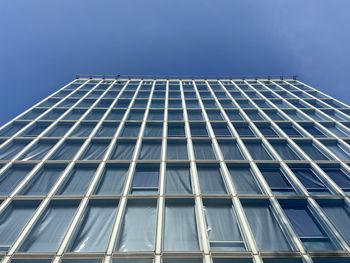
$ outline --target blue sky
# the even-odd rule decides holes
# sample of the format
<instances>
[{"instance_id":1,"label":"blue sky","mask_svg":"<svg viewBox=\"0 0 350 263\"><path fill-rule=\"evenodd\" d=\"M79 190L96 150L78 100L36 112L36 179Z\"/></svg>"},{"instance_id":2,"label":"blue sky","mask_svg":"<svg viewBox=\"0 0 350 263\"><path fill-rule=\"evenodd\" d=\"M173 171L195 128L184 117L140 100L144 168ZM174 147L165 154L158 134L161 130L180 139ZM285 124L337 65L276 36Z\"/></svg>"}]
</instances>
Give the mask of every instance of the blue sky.
<instances>
[{"instance_id":1,"label":"blue sky","mask_svg":"<svg viewBox=\"0 0 350 263\"><path fill-rule=\"evenodd\" d=\"M298 75L301 80L345 102L350 103L350 90L348 78L350 71L350 0L344 0L160 0L30 0L1 0L0 5L0 75L1 79L0 114L0 124L3 124L72 79L77 73L98 74L147 74L170 75Z\"/></svg>"}]
</instances>

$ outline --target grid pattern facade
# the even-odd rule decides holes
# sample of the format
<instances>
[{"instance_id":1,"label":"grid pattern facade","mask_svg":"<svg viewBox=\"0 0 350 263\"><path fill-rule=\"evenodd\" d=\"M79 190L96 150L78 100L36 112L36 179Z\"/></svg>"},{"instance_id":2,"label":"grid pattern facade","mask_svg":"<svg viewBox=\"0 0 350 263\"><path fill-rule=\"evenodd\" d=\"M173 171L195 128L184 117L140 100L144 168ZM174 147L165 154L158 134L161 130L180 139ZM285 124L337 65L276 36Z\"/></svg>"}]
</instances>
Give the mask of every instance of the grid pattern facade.
<instances>
[{"instance_id":1,"label":"grid pattern facade","mask_svg":"<svg viewBox=\"0 0 350 263\"><path fill-rule=\"evenodd\" d=\"M295 79L227 79L213 80L80 78L73 81L0 128L0 257L3 263L45 262L162 263L189 262L202 263L243 263L350 262L350 218L349 207L350 181L350 107Z\"/></svg>"}]
</instances>

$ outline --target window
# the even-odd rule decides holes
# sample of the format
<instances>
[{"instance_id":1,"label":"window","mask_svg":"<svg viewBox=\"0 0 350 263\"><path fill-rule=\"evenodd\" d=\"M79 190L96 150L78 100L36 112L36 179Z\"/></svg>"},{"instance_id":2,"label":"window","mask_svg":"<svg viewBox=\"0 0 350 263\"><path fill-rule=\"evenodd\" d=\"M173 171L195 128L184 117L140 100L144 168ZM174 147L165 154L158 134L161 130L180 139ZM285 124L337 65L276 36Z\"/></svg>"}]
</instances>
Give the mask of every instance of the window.
<instances>
[{"instance_id":1,"label":"window","mask_svg":"<svg viewBox=\"0 0 350 263\"><path fill-rule=\"evenodd\" d=\"M29 173L32 169L34 167L30 165L14 165L7 170L1 175L0 180L0 195L9 195L18 185Z\"/></svg>"},{"instance_id":2,"label":"window","mask_svg":"<svg viewBox=\"0 0 350 263\"><path fill-rule=\"evenodd\" d=\"M271 160L273 159L271 155L268 152L262 142L258 141L244 141L244 143L251 156L254 160Z\"/></svg>"},{"instance_id":3,"label":"window","mask_svg":"<svg viewBox=\"0 0 350 263\"><path fill-rule=\"evenodd\" d=\"M265 138L266 137L279 137L279 136L275 130L270 126L261 125L257 125L258 128Z\"/></svg>"},{"instance_id":4,"label":"window","mask_svg":"<svg viewBox=\"0 0 350 263\"><path fill-rule=\"evenodd\" d=\"M27 125L29 123L25 122L15 122L13 123L12 123L0 130L0 137L10 137L12 136Z\"/></svg>"},{"instance_id":5,"label":"window","mask_svg":"<svg viewBox=\"0 0 350 263\"><path fill-rule=\"evenodd\" d=\"M163 111L155 110L150 110L148 114L148 120L161 121L163 121L164 117L164 113Z\"/></svg>"},{"instance_id":6,"label":"window","mask_svg":"<svg viewBox=\"0 0 350 263\"><path fill-rule=\"evenodd\" d=\"M139 133L140 128L140 124L136 123L137 124L131 123L126 123L124 126L123 131L122 129L121 137L137 137Z\"/></svg>"},{"instance_id":7,"label":"window","mask_svg":"<svg viewBox=\"0 0 350 263\"><path fill-rule=\"evenodd\" d=\"M134 194L156 194L158 191L159 171L159 167L152 165L138 165L134 174L131 193Z\"/></svg>"},{"instance_id":8,"label":"window","mask_svg":"<svg viewBox=\"0 0 350 263\"><path fill-rule=\"evenodd\" d=\"M207 112L208 118L212 121L222 121L223 119L223 118L220 111L216 110L208 110Z\"/></svg>"},{"instance_id":9,"label":"window","mask_svg":"<svg viewBox=\"0 0 350 263\"><path fill-rule=\"evenodd\" d=\"M31 217L37 207L38 204L31 201L24 201L20 202L16 201L9 205L0 216L0 251L7 251L11 246L17 238L20 233L28 221Z\"/></svg>"},{"instance_id":10,"label":"window","mask_svg":"<svg viewBox=\"0 0 350 263\"><path fill-rule=\"evenodd\" d=\"M264 258L263 261L265 263L303 263L303 260L300 258L290 257L292 258L283 258L278 257L274 258Z\"/></svg>"},{"instance_id":11,"label":"window","mask_svg":"<svg viewBox=\"0 0 350 263\"><path fill-rule=\"evenodd\" d=\"M324 171L337 185L346 192L349 193L350 191L350 179L349 174L342 169L334 167L326 167L322 169L324 170Z\"/></svg>"},{"instance_id":12,"label":"window","mask_svg":"<svg viewBox=\"0 0 350 263\"><path fill-rule=\"evenodd\" d=\"M96 195L110 195L108 196L117 195L121 195L124 187L125 180L128 174L128 167L120 166L107 166L104 171L102 176L96 189L95 192Z\"/></svg>"},{"instance_id":13,"label":"window","mask_svg":"<svg viewBox=\"0 0 350 263\"><path fill-rule=\"evenodd\" d=\"M85 120L100 120L102 118L106 111L105 109L103 110L97 110L93 109L93 111L92 109L84 119Z\"/></svg>"},{"instance_id":14,"label":"window","mask_svg":"<svg viewBox=\"0 0 350 263\"><path fill-rule=\"evenodd\" d=\"M192 192L190 170L188 166L177 166L173 165L175 166L167 166L166 173L166 194L191 194Z\"/></svg>"},{"instance_id":15,"label":"window","mask_svg":"<svg viewBox=\"0 0 350 263\"><path fill-rule=\"evenodd\" d=\"M77 204L73 203L66 203L53 202L46 210L42 215L28 235L25 239L20 248L18 252L28 252L32 253L39 252L56 252L75 213L76 207L77 209Z\"/></svg>"},{"instance_id":16,"label":"window","mask_svg":"<svg viewBox=\"0 0 350 263\"><path fill-rule=\"evenodd\" d=\"M80 158L80 159L85 160L102 160L108 148L110 142L108 141L92 141L84 153Z\"/></svg>"},{"instance_id":17,"label":"window","mask_svg":"<svg viewBox=\"0 0 350 263\"><path fill-rule=\"evenodd\" d=\"M214 131L216 137L228 137L232 136L230 131L226 125L214 125L213 123L212 127Z\"/></svg>"},{"instance_id":18,"label":"window","mask_svg":"<svg viewBox=\"0 0 350 263\"><path fill-rule=\"evenodd\" d=\"M329 160L329 158L322 152L311 142L296 141L296 142L298 145L311 159L316 160Z\"/></svg>"},{"instance_id":19,"label":"window","mask_svg":"<svg viewBox=\"0 0 350 263\"><path fill-rule=\"evenodd\" d=\"M51 150L56 143L56 141L39 141L39 142L30 147L20 158L23 161L36 160L40 160L46 156L49 151L50 150Z\"/></svg>"},{"instance_id":20,"label":"window","mask_svg":"<svg viewBox=\"0 0 350 263\"><path fill-rule=\"evenodd\" d=\"M111 110L107 116L106 120L116 121L117 120L121 120L124 116L125 110L118 110L112 109L114 110Z\"/></svg>"},{"instance_id":21,"label":"window","mask_svg":"<svg viewBox=\"0 0 350 263\"><path fill-rule=\"evenodd\" d=\"M226 188L219 167L211 166L198 166L197 169L200 185L202 195L203 194L226 194Z\"/></svg>"},{"instance_id":22,"label":"window","mask_svg":"<svg viewBox=\"0 0 350 263\"><path fill-rule=\"evenodd\" d=\"M213 150L211 142L207 141L195 141L197 142L193 142L195 157L198 160L215 160L216 158L216 157Z\"/></svg>"},{"instance_id":23,"label":"window","mask_svg":"<svg viewBox=\"0 0 350 263\"><path fill-rule=\"evenodd\" d=\"M294 188L291 185L283 171L278 167L259 167L259 169L262 174L269 185L271 189L272 192L277 195L282 195L284 194L291 195L295 194Z\"/></svg>"},{"instance_id":24,"label":"window","mask_svg":"<svg viewBox=\"0 0 350 263\"><path fill-rule=\"evenodd\" d=\"M97 132L95 136L100 137L113 137L115 134L119 125L119 123L113 123L115 122L110 123L106 122L107 123L103 123Z\"/></svg>"},{"instance_id":25,"label":"window","mask_svg":"<svg viewBox=\"0 0 350 263\"><path fill-rule=\"evenodd\" d=\"M50 159L55 160L72 160L82 145L82 142L80 141L67 141L62 145L60 146L58 150L57 149L53 155L51 155Z\"/></svg>"},{"instance_id":26,"label":"window","mask_svg":"<svg viewBox=\"0 0 350 263\"><path fill-rule=\"evenodd\" d=\"M65 168L64 166L45 166L40 170L36 174L27 185L21 192L22 195L35 195L39 196L43 195L47 195L53 186L57 181L62 174Z\"/></svg>"},{"instance_id":27,"label":"window","mask_svg":"<svg viewBox=\"0 0 350 263\"><path fill-rule=\"evenodd\" d=\"M74 109L69 112L63 118L63 120L73 120L77 121L78 120L85 114L86 110L87 109ZM53 114L49 116L51 116L51 118L47 118L53 120L57 119L58 118L54 116L54 114ZM47 117L46 115L45 117Z\"/></svg>"},{"instance_id":28,"label":"window","mask_svg":"<svg viewBox=\"0 0 350 263\"><path fill-rule=\"evenodd\" d=\"M42 123L38 122L28 128L23 132L19 135L22 137L36 137L44 131L51 123L43 122Z\"/></svg>"},{"instance_id":29,"label":"window","mask_svg":"<svg viewBox=\"0 0 350 263\"><path fill-rule=\"evenodd\" d=\"M280 127L284 132L285 133L290 137L302 137L302 134L292 126L284 126L280 125Z\"/></svg>"},{"instance_id":30,"label":"window","mask_svg":"<svg viewBox=\"0 0 350 263\"><path fill-rule=\"evenodd\" d=\"M72 126L74 124L68 123L58 123L57 125L52 128L47 132L45 133L45 137L63 137L68 131Z\"/></svg>"},{"instance_id":31,"label":"window","mask_svg":"<svg viewBox=\"0 0 350 263\"><path fill-rule=\"evenodd\" d=\"M74 252L103 252L106 250L113 224L117 208L117 204L114 200L114 202L99 201L101 202L96 202L89 205L83 217L81 225L78 228L75 237L72 241L70 246L68 250Z\"/></svg>"},{"instance_id":32,"label":"window","mask_svg":"<svg viewBox=\"0 0 350 263\"><path fill-rule=\"evenodd\" d=\"M316 137L327 137L318 127L311 125L303 125L303 128L309 133L313 136Z\"/></svg>"},{"instance_id":33,"label":"window","mask_svg":"<svg viewBox=\"0 0 350 263\"><path fill-rule=\"evenodd\" d=\"M271 145L280 156L283 160L300 160L301 158L291 146L285 141L276 141L270 140L269 142Z\"/></svg>"},{"instance_id":34,"label":"window","mask_svg":"<svg viewBox=\"0 0 350 263\"><path fill-rule=\"evenodd\" d=\"M326 215L337 229L338 231L348 243L349 245L350 241L350 227L349 229L350 221L350 214L349 210L343 202L339 202L339 200L320 200L320 204L322 208Z\"/></svg>"},{"instance_id":35,"label":"window","mask_svg":"<svg viewBox=\"0 0 350 263\"><path fill-rule=\"evenodd\" d=\"M327 188L323 183L318 177L316 173L310 168L308 167L298 167L294 168L292 167L291 169L296 176L303 185L310 193L317 194L328 194L329 192Z\"/></svg>"},{"instance_id":36,"label":"window","mask_svg":"<svg viewBox=\"0 0 350 263\"><path fill-rule=\"evenodd\" d=\"M201 111L199 110L188 110L187 113L188 115L188 119L191 121L201 121L203 120L203 116Z\"/></svg>"},{"instance_id":37,"label":"window","mask_svg":"<svg viewBox=\"0 0 350 263\"><path fill-rule=\"evenodd\" d=\"M163 124L155 123L147 123L144 133L144 137L162 137L163 128Z\"/></svg>"},{"instance_id":38,"label":"window","mask_svg":"<svg viewBox=\"0 0 350 263\"><path fill-rule=\"evenodd\" d=\"M172 202L168 201L165 208L164 235L164 240L163 247L165 251L198 251L199 249L197 229L194 205L192 202L188 202L179 200Z\"/></svg>"},{"instance_id":39,"label":"window","mask_svg":"<svg viewBox=\"0 0 350 263\"><path fill-rule=\"evenodd\" d=\"M190 123L191 136L194 137L208 137L208 133L206 127L207 126L203 123L204 124L197 124L199 123L193 124L195 123Z\"/></svg>"},{"instance_id":40,"label":"window","mask_svg":"<svg viewBox=\"0 0 350 263\"><path fill-rule=\"evenodd\" d=\"M231 121L240 121L244 120L244 119L238 110L226 110L226 113L228 117Z\"/></svg>"},{"instance_id":41,"label":"window","mask_svg":"<svg viewBox=\"0 0 350 263\"><path fill-rule=\"evenodd\" d=\"M205 205L205 213L207 224L207 230L210 243L212 250L229 251L245 251L245 247L235 214L233 210L232 204L225 204L225 201L221 200L220 202L208 202Z\"/></svg>"},{"instance_id":42,"label":"window","mask_svg":"<svg viewBox=\"0 0 350 263\"><path fill-rule=\"evenodd\" d=\"M288 203L284 204L282 202L282 207L297 235L301 240L307 250L312 251L318 251L333 250L337 249L330 239L326 233L321 227L320 223L317 220L313 215L307 206L303 204L297 204L294 201L293 205Z\"/></svg>"},{"instance_id":43,"label":"window","mask_svg":"<svg viewBox=\"0 0 350 263\"><path fill-rule=\"evenodd\" d=\"M167 159L170 160L188 160L187 145L186 141L168 141L167 146Z\"/></svg>"},{"instance_id":44,"label":"window","mask_svg":"<svg viewBox=\"0 0 350 263\"><path fill-rule=\"evenodd\" d=\"M334 154L340 159L343 160L349 161L350 157L350 151L346 146L336 142L337 141L323 141L322 143Z\"/></svg>"},{"instance_id":45,"label":"window","mask_svg":"<svg viewBox=\"0 0 350 263\"><path fill-rule=\"evenodd\" d=\"M238 194L260 194L262 193L260 188L251 169L247 166L241 166L237 165L239 166L229 166L228 169L231 177L234 184L235 189Z\"/></svg>"},{"instance_id":46,"label":"window","mask_svg":"<svg viewBox=\"0 0 350 263\"><path fill-rule=\"evenodd\" d=\"M17 140L11 142L2 148L0 150L0 160L9 160L15 157L19 152L23 150L23 148L29 143L26 141L19 140L18 142Z\"/></svg>"},{"instance_id":47,"label":"window","mask_svg":"<svg viewBox=\"0 0 350 263\"><path fill-rule=\"evenodd\" d=\"M249 125L244 124L240 125L234 124L234 129L235 127L236 131L240 137L256 137L252 130L250 129Z\"/></svg>"},{"instance_id":48,"label":"window","mask_svg":"<svg viewBox=\"0 0 350 263\"><path fill-rule=\"evenodd\" d=\"M168 113L168 120L171 121L183 121L183 115L182 111L169 110Z\"/></svg>"},{"instance_id":49,"label":"window","mask_svg":"<svg viewBox=\"0 0 350 263\"><path fill-rule=\"evenodd\" d=\"M94 123L81 123L78 127L74 129L74 131L68 136L73 137L88 137L91 133L94 128L95 128L96 124Z\"/></svg>"},{"instance_id":50,"label":"window","mask_svg":"<svg viewBox=\"0 0 350 263\"><path fill-rule=\"evenodd\" d=\"M247 201L243 203L244 210L258 248L263 251L290 251L291 249L275 216L269 203L262 201L261 202L255 201Z\"/></svg>"},{"instance_id":51,"label":"window","mask_svg":"<svg viewBox=\"0 0 350 263\"><path fill-rule=\"evenodd\" d=\"M154 249L156 222L157 209L155 200L129 200L127 205L121 230L117 246L117 250L122 252L137 251L153 251Z\"/></svg>"},{"instance_id":52,"label":"window","mask_svg":"<svg viewBox=\"0 0 350 263\"><path fill-rule=\"evenodd\" d=\"M61 187L57 194L60 195L84 195L86 192L95 173L96 169L96 167L86 166L76 166L70 174L66 179L64 183Z\"/></svg>"},{"instance_id":53,"label":"window","mask_svg":"<svg viewBox=\"0 0 350 263\"><path fill-rule=\"evenodd\" d=\"M143 120L144 112L146 111L142 110L131 110L129 113L127 120L136 120L141 121Z\"/></svg>"},{"instance_id":54,"label":"window","mask_svg":"<svg viewBox=\"0 0 350 263\"><path fill-rule=\"evenodd\" d=\"M314 263L346 263L350 261L350 258L348 257L319 257L315 258L313 257L312 259Z\"/></svg>"},{"instance_id":55,"label":"window","mask_svg":"<svg viewBox=\"0 0 350 263\"><path fill-rule=\"evenodd\" d=\"M185 133L184 124L168 124L168 137L185 137Z\"/></svg>"},{"instance_id":56,"label":"window","mask_svg":"<svg viewBox=\"0 0 350 263\"><path fill-rule=\"evenodd\" d=\"M265 120L259 112L260 111L245 111L245 112L249 118L253 121L260 121Z\"/></svg>"},{"instance_id":57,"label":"window","mask_svg":"<svg viewBox=\"0 0 350 263\"><path fill-rule=\"evenodd\" d=\"M219 141L218 141L220 148L221 151L225 160L243 160L245 159L236 141L227 141L221 140Z\"/></svg>"},{"instance_id":58,"label":"window","mask_svg":"<svg viewBox=\"0 0 350 263\"><path fill-rule=\"evenodd\" d=\"M159 160L160 158L161 152L161 148L162 144L161 141L148 141L144 140L142 143L142 146L139 155L139 160Z\"/></svg>"},{"instance_id":59,"label":"window","mask_svg":"<svg viewBox=\"0 0 350 263\"><path fill-rule=\"evenodd\" d=\"M116 146L110 158L112 160L130 160L134 151L134 149L136 142L134 141L127 141L119 140L118 142L117 140Z\"/></svg>"}]
</instances>

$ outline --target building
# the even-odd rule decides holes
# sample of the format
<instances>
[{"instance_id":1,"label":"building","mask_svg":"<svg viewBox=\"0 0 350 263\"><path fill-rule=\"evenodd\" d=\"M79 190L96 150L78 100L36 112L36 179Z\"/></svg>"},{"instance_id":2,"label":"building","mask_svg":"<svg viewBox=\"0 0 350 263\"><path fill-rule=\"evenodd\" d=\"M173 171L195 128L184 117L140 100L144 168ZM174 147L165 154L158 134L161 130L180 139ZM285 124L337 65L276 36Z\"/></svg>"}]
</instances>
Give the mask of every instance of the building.
<instances>
[{"instance_id":1,"label":"building","mask_svg":"<svg viewBox=\"0 0 350 263\"><path fill-rule=\"evenodd\" d=\"M112 263L261 263L341 263L350 262L350 218L349 207L350 179L350 107L293 78L219 79L188 79L79 77L0 128L0 255L3 263L47 263L93 263L97 262Z\"/></svg>"}]
</instances>

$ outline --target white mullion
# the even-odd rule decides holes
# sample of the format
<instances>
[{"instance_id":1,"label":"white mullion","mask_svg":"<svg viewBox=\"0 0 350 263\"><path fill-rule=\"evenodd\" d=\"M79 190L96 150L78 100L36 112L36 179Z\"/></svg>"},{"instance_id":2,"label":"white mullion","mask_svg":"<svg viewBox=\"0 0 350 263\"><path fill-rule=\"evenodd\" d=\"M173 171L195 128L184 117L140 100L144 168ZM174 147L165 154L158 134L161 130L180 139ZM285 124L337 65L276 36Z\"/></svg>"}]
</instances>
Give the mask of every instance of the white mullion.
<instances>
[{"instance_id":1,"label":"white mullion","mask_svg":"<svg viewBox=\"0 0 350 263\"><path fill-rule=\"evenodd\" d=\"M313 136L308 132L300 125L286 114L282 111L281 111L288 120L292 121L294 125L303 131L306 135L310 137L315 144L324 151L330 156L341 164L342 167L348 171L350 171L349 166L339 158L319 141L318 139ZM350 203L349 199L340 187L320 168L317 163L314 162L307 154L302 151L303 156L310 162L312 166L332 188L339 195L343 196L348 203ZM312 118L308 116L312 123L326 130L330 133L339 141L345 144L345 142L334 134L329 131L319 123ZM282 97L278 94L271 90L274 94L293 107L297 111L302 114L307 116L305 113L287 101ZM285 89L281 86L273 82L271 82L281 88L289 94L297 98L299 98L289 91ZM300 147L292 140L291 140L294 147L300 151ZM303 100L303 102L310 106L312 108L317 109L308 103ZM262 85L267 88L269 88L262 83L258 82Z\"/></svg>"},{"instance_id":2,"label":"white mullion","mask_svg":"<svg viewBox=\"0 0 350 263\"><path fill-rule=\"evenodd\" d=\"M257 263L262 262L262 258L260 256L252 233L247 220L245 216L243 208L238 197L235 189L234 184L230 176L227 166L225 162L219 145L216 139L216 136L213 130L209 119L207 114L200 94L196 87L198 98L200 102L201 109L208 129L209 135L215 150L216 155L220 163L220 167L224 178L225 184L227 187L231 196L233 203L234 210L234 214L237 215L237 220L239 223L239 227L244 238L248 246L251 250L253 255L254 261ZM229 120L221 104L217 98L210 85L205 81L206 85L219 108L226 121L227 126L229 121Z\"/></svg>"},{"instance_id":3,"label":"white mullion","mask_svg":"<svg viewBox=\"0 0 350 263\"><path fill-rule=\"evenodd\" d=\"M61 177L60 177L47 196L43 200L34 213L31 218L26 225L11 247L3 261L4 263L8 263L11 257L21 245L27 236L35 225L35 224L51 201L51 198L61 183L73 167L77 157L79 156L76 154L72 161L69 163ZM63 142L68 135L68 131L65 136L60 139L56 144L46 155L38 165L42 165L50 156ZM102 81L96 83L92 89L88 92L79 100L68 110L60 117L62 118L72 110L74 106L82 100L96 88ZM0 207L0 211L4 209L10 202L13 199L14 193L13 196L5 201ZM84 114L82 115L80 119L76 124L71 127L71 130L88 114L89 110ZM30 180L29 175L32 177L34 173L27 175L26 180ZM19 191L20 187L24 185L24 182L17 187L17 191Z\"/></svg>"},{"instance_id":4,"label":"white mullion","mask_svg":"<svg viewBox=\"0 0 350 263\"><path fill-rule=\"evenodd\" d=\"M155 83L153 80L152 88L149 97L149 101L148 101L140 129L138 138L134 149L134 153L130 165L128 173L129 174L126 180L124 190L119 203L119 207L116 218L114 222L109 244L108 244L106 257L103 263L110 263L112 259L113 252L116 245L123 220L123 216L126 208L127 203L127 199L133 178L133 174L136 168L136 164L138 155L141 148L143 133L145 128L149 110L151 103L151 97L152 99ZM141 87L143 83L142 79L139 85L129 106L128 112L126 112L124 117L126 120L127 114L130 110Z\"/></svg>"},{"instance_id":5,"label":"white mullion","mask_svg":"<svg viewBox=\"0 0 350 263\"><path fill-rule=\"evenodd\" d=\"M165 206L165 180L166 164L167 142L168 117L168 109L169 87L169 81L166 81L166 90L164 116L163 126L162 141L162 151L160 172L159 185L159 197L157 215L157 224L155 254L155 263L161 263L162 248L163 228L164 217L165 211L164 212Z\"/></svg>"},{"instance_id":6,"label":"white mullion","mask_svg":"<svg viewBox=\"0 0 350 263\"><path fill-rule=\"evenodd\" d=\"M336 230L333 226L328 225L329 221L326 219L324 215L320 214L319 214L322 219L326 222L326 227L327 225L328 229L332 229L332 234L336 237L337 241L345 250L349 251L349 247L342 237L341 236ZM319 211L320 211L320 209L318 205L314 200L308 193L306 196L308 202L314 210ZM304 156L308 162L310 162L315 169L318 168L316 171L321 170L315 162L305 153L304 152ZM286 168L288 167L288 174L289 172L289 168L285 163L284 161L273 148L269 143L268 145L269 149L273 151L278 158L281 163L284 163ZM267 98L264 96L251 85L248 82L244 82L248 85L261 96L265 99ZM294 120L287 115L286 117L294 124L298 125L297 124ZM268 86L262 85L265 87L276 95L278 95L273 91L267 87ZM282 111L278 108L271 102L277 109L281 114L284 111ZM300 147L298 147L298 145L294 143L295 147L300 151ZM274 123L269 117L265 114L268 119L273 123ZM249 100L253 103L254 103L251 99L247 96ZM300 182L298 179L293 177L293 179L297 180ZM281 211L281 216L285 214ZM278 205L279 207L279 203L277 201L276 205ZM283 219L287 220L287 217ZM290 139L289 136L286 138ZM306 190L304 186L303 188Z\"/></svg>"},{"instance_id":7,"label":"white mullion","mask_svg":"<svg viewBox=\"0 0 350 263\"><path fill-rule=\"evenodd\" d=\"M184 120L185 124L185 131L187 139L188 152L190 164L190 171L194 197L195 201L195 206L197 227L200 239L199 242L200 246L203 251L204 255L203 259L205 263L211 263L209 239L207 235L205 220L204 209L202 201L200 187L196 165L196 163L192 141L187 110L182 81L180 81L180 88Z\"/></svg>"}]
</instances>

